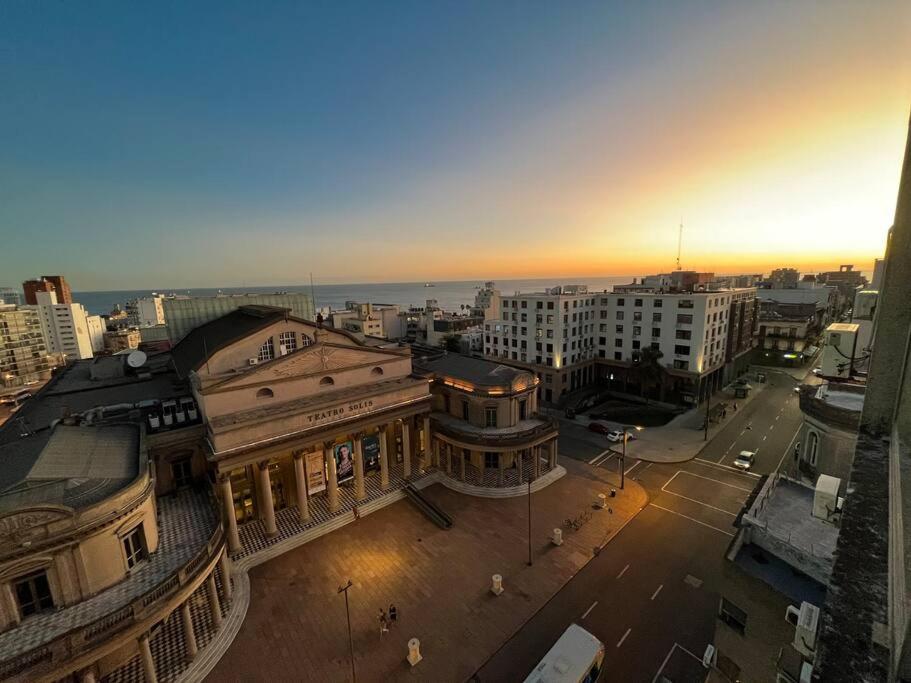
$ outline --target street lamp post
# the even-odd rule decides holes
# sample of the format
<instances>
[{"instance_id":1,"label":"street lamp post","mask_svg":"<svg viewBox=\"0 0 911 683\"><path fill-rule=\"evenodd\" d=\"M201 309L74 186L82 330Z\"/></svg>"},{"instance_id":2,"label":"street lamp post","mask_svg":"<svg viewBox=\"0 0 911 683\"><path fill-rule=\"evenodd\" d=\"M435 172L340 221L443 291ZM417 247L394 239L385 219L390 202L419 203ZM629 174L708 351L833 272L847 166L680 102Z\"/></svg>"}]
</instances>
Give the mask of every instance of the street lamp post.
<instances>
[{"instance_id":1,"label":"street lamp post","mask_svg":"<svg viewBox=\"0 0 911 683\"><path fill-rule=\"evenodd\" d=\"M628 437L628 431L624 426L622 438L622 447L620 461L620 476L621 482L620 487L623 491L625 480L625 465L626 445Z\"/></svg>"},{"instance_id":2,"label":"street lamp post","mask_svg":"<svg viewBox=\"0 0 911 683\"><path fill-rule=\"evenodd\" d=\"M528 488L527 486L528 510L528 560L527 564L529 567L533 565L532 556L532 508L531 503L532 483L533 473L529 471Z\"/></svg>"},{"instance_id":3,"label":"street lamp post","mask_svg":"<svg viewBox=\"0 0 911 683\"><path fill-rule=\"evenodd\" d=\"M346 585L338 588L338 593L344 593L345 598L346 616L348 632L349 646L349 652L352 677L352 683L356 683L356 675L354 653L351 627L348 595L348 591L353 585L352 581L349 579Z\"/></svg>"}]
</instances>

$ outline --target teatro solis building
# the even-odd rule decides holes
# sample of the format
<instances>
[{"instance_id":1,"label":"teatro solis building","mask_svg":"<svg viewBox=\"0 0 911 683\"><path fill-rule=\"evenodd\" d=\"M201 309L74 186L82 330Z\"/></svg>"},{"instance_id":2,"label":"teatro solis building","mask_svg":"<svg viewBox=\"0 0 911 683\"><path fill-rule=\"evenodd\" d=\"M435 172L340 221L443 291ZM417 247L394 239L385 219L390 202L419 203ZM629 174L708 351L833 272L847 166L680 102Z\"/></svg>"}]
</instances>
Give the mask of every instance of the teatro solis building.
<instances>
[{"instance_id":1,"label":"teatro solis building","mask_svg":"<svg viewBox=\"0 0 911 683\"><path fill-rule=\"evenodd\" d=\"M410 348L375 340L373 346L352 334L290 316L285 310L249 305L194 330L172 350L178 374L188 379L206 427L204 449L225 515L229 551L233 554L253 551L276 536L293 534L303 524L326 519L343 507L350 509L425 471L428 463L431 397L428 380L412 373Z\"/></svg>"}]
</instances>

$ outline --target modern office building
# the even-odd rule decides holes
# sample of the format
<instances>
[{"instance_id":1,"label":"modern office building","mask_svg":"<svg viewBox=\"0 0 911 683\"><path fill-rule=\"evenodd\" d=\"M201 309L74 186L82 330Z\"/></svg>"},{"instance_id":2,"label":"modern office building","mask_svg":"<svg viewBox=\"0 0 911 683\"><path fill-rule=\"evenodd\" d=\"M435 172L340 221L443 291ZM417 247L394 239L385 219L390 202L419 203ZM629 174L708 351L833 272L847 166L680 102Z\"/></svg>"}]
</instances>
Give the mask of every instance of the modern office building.
<instances>
[{"instance_id":1,"label":"modern office building","mask_svg":"<svg viewBox=\"0 0 911 683\"><path fill-rule=\"evenodd\" d=\"M83 306L77 303L62 304L57 302L56 291L36 291L37 310L47 345L48 352L64 359L88 359L94 357L92 331L97 329L97 321L90 326L88 320L89 316Z\"/></svg>"},{"instance_id":2,"label":"modern office building","mask_svg":"<svg viewBox=\"0 0 911 683\"><path fill-rule=\"evenodd\" d=\"M518 293L500 296L500 318L484 320L484 353L490 360L497 360L532 371L539 380L539 399L549 402L557 402L565 394L592 383L595 378L595 360L596 295L589 293L584 285L558 286L539 293Z\"/></svg>"},{"instance_id":3,"label":"modern office building","mask_svg":"<svg viewBox=\"0 0 911 683\"><path fill-rule=\"evenodd\" d=\"M25 296L25 303L29 305L38 305L37 293L42 292L48 293L53 292L56 294L57 302L61 304L69 304L73 303L72 294L70 287L63 276L57 275L44 275L37 279L23 282L23 288Z\"/></svg>"},{"instance_id":4,"label":"modern office building","mask_svg":"<svg viewBox=\"0 0 911 683\"><path fill-rule=\"evenodd\" d=\"M167 297L162 300L164 317L169 330L170 340L175 345L193 329L244 306L258 305L267 306L274 306L287 309L290 315L307 320L313 320L315 316L313 301L309 294L294 292L278 292L270 294L239 294L197 297Z\"/></svg>"},{"instance_id":5,"label":"modern office building","mask_svg":"<svg viewBox=\"0 0 911 683\"><path fill-rule=\"evenodd\" d=\"M24 297L22 291L20 290L8 287L0 287L0 303L18 305L22 305L24 302Z\"/></svg>"},{"instance_id":6,"label":"modern office building","mask_svg":"<svg viewBox=\"0 0 911 683\"><path fill-rule=\"evenodd\" d=\"M0 308L0 386L8 388L22 385L26 383L45 379L50 376L51 367L38 311L30 307L20 307L13 304L2 304Z\"/></svg>"}]
</instances>

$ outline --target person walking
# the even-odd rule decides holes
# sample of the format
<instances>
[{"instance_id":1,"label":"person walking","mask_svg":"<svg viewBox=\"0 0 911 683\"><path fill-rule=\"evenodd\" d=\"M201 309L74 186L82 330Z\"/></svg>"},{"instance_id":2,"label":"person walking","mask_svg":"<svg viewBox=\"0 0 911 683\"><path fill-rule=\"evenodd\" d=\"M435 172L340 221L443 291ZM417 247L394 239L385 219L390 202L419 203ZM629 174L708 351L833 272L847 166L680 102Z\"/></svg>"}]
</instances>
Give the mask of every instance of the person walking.
<instances>
[{"instance_id":1,"label":"person walking","mask_svg":"<svg viewBox=\"0 0 911 683\"><path fill-rule=\"evenodd\" d=\"M385 610L384 611L381 607L380 612L379 620L380 624L380 634L381 636L385 633L389 632L387 617Z\"/></svg>"},{"instance_id":2,"label":"person walking","mask_svg":"<svg viewBox=\"0 0 911 683\"><path fill-rule=\"evenodd\" d=\"M389 618L390 622L394 625L397 620L397 610L394 604L390 604L389 609Z\"/></svg>"}]
</instances>

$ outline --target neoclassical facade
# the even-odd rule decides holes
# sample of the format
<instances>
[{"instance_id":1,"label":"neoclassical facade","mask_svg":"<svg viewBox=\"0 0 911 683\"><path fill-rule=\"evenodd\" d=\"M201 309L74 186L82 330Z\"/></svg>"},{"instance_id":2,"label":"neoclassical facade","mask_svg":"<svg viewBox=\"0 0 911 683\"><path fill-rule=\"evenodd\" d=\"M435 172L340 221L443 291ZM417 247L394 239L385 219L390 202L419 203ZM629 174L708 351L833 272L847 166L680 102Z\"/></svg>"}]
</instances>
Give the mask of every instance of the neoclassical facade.
<instances>
[{"instance_id":1,"label":"neoclassical facade","mask_svg":"<svg viewBox=\"0 0 911 683\"><path fill-rule=\"evenodd\" d=\"M540 381L532 372L482 359L453 354L447 354L434 359L422 359L416 362L416 372L430 380L432 397L431 427L433 435L433 459L446 474L475 485L500 487L518 484L556 467L558 430L555 420L538 413L538 386Z\"/></svg>"},{"instance_id":2,"label":"neoclassical facade","mask_svg":"<svg viewBox=\"0 0 911 683\"><path fill-rule=\"evenodd\" d=\"M259 521L267 538L278 535L277 511L296 505L300 523L309 523L313 506L332 514L346 502L357 504L368 499L368 488L391 489L393 479L406 479L428 465L430 396L428 381L412 374L410 349L391 344L388 348L368 346L349 333L292 317L287 313L263 307L246 307L193 331L173 351L179 370L188 377L205 425L206 453L224 511L230 552L242 551L241 525Z\"/></svg>"}]
</instances>

